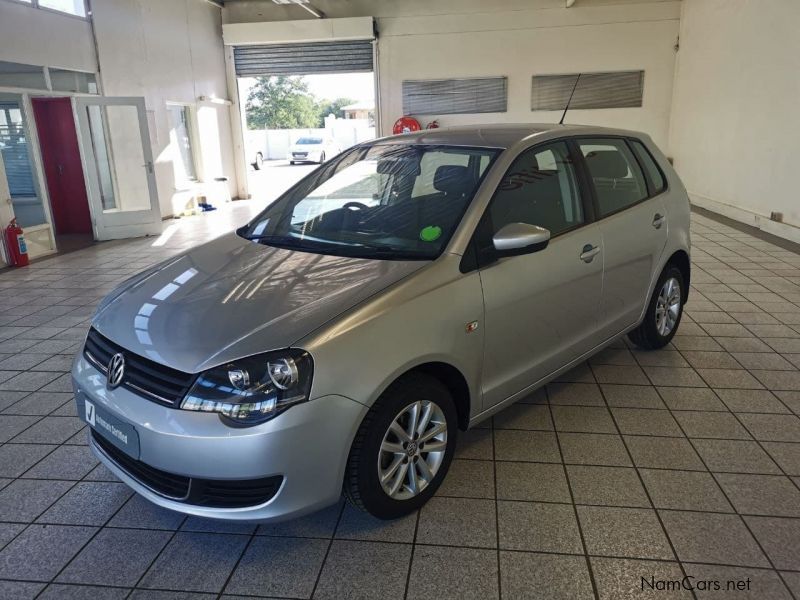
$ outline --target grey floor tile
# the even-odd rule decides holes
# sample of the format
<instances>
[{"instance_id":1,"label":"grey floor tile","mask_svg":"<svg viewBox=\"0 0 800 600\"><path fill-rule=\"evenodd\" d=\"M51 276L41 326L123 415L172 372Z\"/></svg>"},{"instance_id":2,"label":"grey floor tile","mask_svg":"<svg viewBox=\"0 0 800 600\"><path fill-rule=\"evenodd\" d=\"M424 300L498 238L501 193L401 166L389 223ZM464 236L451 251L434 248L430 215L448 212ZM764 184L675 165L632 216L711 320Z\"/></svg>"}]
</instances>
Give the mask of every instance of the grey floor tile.
<instances>
[{"instance_id":1,"label":"grey floor tile","mask_svg":"<svg viewBox=\"0 0 800 600\"><path fill-rule=\"evenodd\" d=\"M423 544L493 548L497 547L497 533L495 501L482 499L448 498L433 497L421 510L416 535L416 543Z\"/></svg>"},{"instance_id":2,"label":"grey floor tile","mask_svg":"<svg viewBox=\"0 0 800 600\"><path fill-rule=\"evenodd\" d=\"M58 576L57 581L64 583L73 583L118 586L134 586L169 540L172 534L165 531L126 529L103 529L95 536Z\"/></svg>"},{"instance_id":3,"label":"grey floor tile","mask_svg":"<svg viewBox=\"0 0 800 600\"><path fill-rule=\"evenodd\" d=\"M60 446L24 473L24 478L46 479L80 480L96 467L98 461L86 447L78 446ZM46 449L51 447L37 444L33 447ZM5 447L17 445L13 444Z\"/></svg>"},{"instance_id":4,"label":"grey floor tile","mask_svg":"<svg viewBox=\"0 0 800 600\"><path fill-rule=\"evenodd\" d=\"M550 404L555 405L569 405L600 406L604 406L604 401L598 385L594 383L551 383L547 385L547 393Z\"/></svg>"},{"instance_id":5,"label":"grey floor tile","mask_svg":"<svg viewBox=\"0 0 800 600\"><path fill-rule=\"evenodd\" d=\"M637 365L633 366L597 365L591 367L598 383L615 384L646 385L649 383L642 368Z\"/></svg>"},{"instance_id":6,"label":"grey floor tile","mask_svg":"<svg viewBox=\"0 0 800 600\"><path fill-rule=\"evenodd\" d=\"M459 432L455 454L455 458L485 460L490 460L494 459L493 450L492 430L487 429L479 429L475 428L464 432ZM515 431L511 431L511 433L520 433Z\"/></svg>"},{"instance_id":7,"label":"grey floor tile","mask_svg":"<svg viewBox=\"0 0 800 600\"><path fill-rule=\"evenodd\" d=\"M715 476L720 485L738 512L744 514L777 516L800 517L800 492L790 479L781 475L731 474L715 474Z\"/></svg>"},{"instance_id":8,"label":"grey floor tile","mask_svg":"<svg viewBox=\"0 0 800 600\"><path fill-rule=\"evenodd\" d=\"M677 562L648 561L629 559L591 557L591 563L598 590L598 595L601 600L639 600L643 598L673 600L684 599L689 600L693 598L692 593L677 586L670 589L655 589L659 582L681 582L684 576ZM649 583L653 589L648 588Z\"/></svg>"},{"instance_id":9,"label":"grey floor tile","mask_svg":"<svg viewBox=\"0 0 800 600\"><path fill-rule=\"evenodd\" d=\"M563 406L553 406L552 411L555 424L557 430L563 432L606 433L616 433L616 429L607 408L603 407Z\"/></svg>"},{"instance_id":10,"label":"grey floor tile","mask_svg":"<svg viewBox=\"0 0 800 600\"><path fill-rule=\"evenodd\" d=\"M657 352L641 350L634 350L633 354L639 364L643 367L649 366L672 367L685 367L690 366L678 351L666 349L662 349Z\"/></svg>"},{"instance_id":11,"label":"grey floor tile","mask_svg":"<svg viewBox=\"0 0 800 600\"><path fill-rule=\"evenodd\" d=\"M707 368L716 368L739 369L743 367L730 353L724 352L684 351L682 354L692 367L696 369Z\"/></svg>"},{"instance_id":12,"label":"grey floor tile","mask_svg":"<svg viewBox=\"0 0 800 600\"><path fill-rule=\"evenodd\" d=\"M0 523L0 550L26 528L26 524L20 523Z\"/></svg>"},{"instance_id":13,"label":"grey floor tile","mask_svg":"<svg viewBox=\"0 0 800 600\"><path fill-rule=\"evenodd\" d=\"M228 521L201 517L193 516L188 516L180 528L181 531L213 533L236 534L249 535L255 533L258 525L254 523L243 522L239 521Z\"/></svg>"},{"instance_id":14,"label":"grey floor tile","mask_svg":"<svg viewBox=\"0 0 800 600\"><path fill-rule=\"evenodd\" d=\"M4 414L27 415L38 415L43 416L51 413L73 398L73 393L45 392L35 392L28 395L23 399L5 409Z\"/></svg>"},{"instance_id":15,"label":"grey floor tile","mask_svg":"<svg viewBox=\"0 0 800 600\"><path fill-rule=\"evenodd\" d=\"M31 394L29 392L0 390L0 411L4 411L13 406L21 400ZM2 381L2 376L0 376L0 381Z\"/></svg>"},{"instance_id":16,"label":"grey floor tile","mask_svg":"<svg viewBox=\"0 0 800 600\"><path fill-rule=\"evenodd\" d=\"M33 392L42 388L49 383L58 378L59 373L45 372L24 371L0 383L0 389L16 391L24 391Z\"/></svg>"},{"instance_id":17,"label":"grey floor tile","mask_svg":"<svg viewBox=\"0 0 800 600\"><path fill-rule=\"evenodd\" d=\"M74 484L70 482L38 480L26 480L18 479L7 486L0 491L0 521L31 522L52 504Z\"/></svg>"},{"instance_id":18,"label":"grey floor tile","mask_svg":"<svg viewBox=\"0 0 800 600\"><path fill-rule=\"evenodd\" d=\"M45 588L46 584L42 583L27 582L21 581L0 581L0 597L17 600L32 600L38 596L41 591Z\"/></svg>"},{"instance_id":19,"label":"grey floor tile","mask_svg":"<svg viewBox=\"0 0 800 600\"><path fill-rule=\"evenodd\" d=\"M329 538L333 536L336 525L345 505L341 501L339 503L306 516L287 521L269 524L261 524L255 534L262 535L292 537L304 537Z\"/></svg>"},{"instance_id":20,"label":"grey floor tile","mask_svg":"<svg viewBox=\"0 0 800 600\"><path fill-rule=\"evenodd\" d=\"M800 371L774 370L753 370L752 373L766 388L771 390L796 391L800 391Z\"/></svg>"},{"instance_id":21,"label":"grey floor tile","mask_svg":"<svg viewBox=\"0 0 800 600\"><path fill-rule=\"evenodd\" d=\"M233 535L178 532L144 576L139 587L149 588L181 590L204 592L220 592L244 550L249 538L241 535Z\"/></svg>"},{"instance_id":22,"label":"grey floor tile","mask_svg":"<svg viewBox=\"0 0 800 600\"><path fill-rule=\"evenodd\" d=\"M564 504L552 504L525 502L498 501L498 521L500 549L579 554L583 552L578 526L573 506Z\"/></svg>"},{"instance_id":23,"label":"grey floor tile","mask_svg":"<svg viewBox=\"0 0 800 600\"><path fill-rule=\"evenodd\" d=\"M651 509L599 507L593 506L577 506L578 514L586 545L587 553L593 555L635 558L660 559L674 559L672 551L660 525L655 511Z\"/></svg>"},{"instance_id":24,"label":"grey floor tile","mask_svg":"<svg viewBox=\"0 0 800 600\"><path fill-rule=\"evenodd\" d=\"M787 370L791 370L795 368L787 359L776 353L756 352L749 353L745 352L740 352L733 355L740 364L747 369Z\"/></svg>"},{"instance_id":25,"label":"grey floor tile","mask_svg":"<svg viewBox=\"0 0 800 600\"><path fill-rule=\"evenodd\" d=\"M398 519L388 520L380 520L348 503L345 506L335 534L336 538L370 541L395 542L412 543L417 519L416 512Z\"/></svg>"},{"instance_id":26,"label":"grey floor tile","mask_svg":"<svg viewBox=\"0 0 800 600\"><path fill-rule=\"evenodd\" d=\"M728 410L725 405L721 402L714 390L707 388L665 387L656 388L668 407L673 410L679 410L720 411L724 411Z\"/></svg>"},{"instance_id":27,"label":"grey floor tile","mask_svg":"<svg viewBox=\"0 0 800 600\"><path fill-rule=\"evenodd\" d=\"M694 470L707 470L688 440L684 438L651 437L639 436L625 436L625 442L637 467Z\"/></svg>"},{"instance_id":28,"label":"grey floor tile","mask_svg":"<svg viewBox=\"0 0 800 600\"><path fill-rule=\"evenodd\" d=\"M570 485L575 503L580 504L637 507L650 507L650 503L643 487L634 468L597 466L569 465L567 469Z\"/></svg>"},{"instance_id":29,"label":"grey floor tile","mask_svg":"<svg viewBox=\"0 0 800 600\"><path fill-rule=\"evenodd\" d=\"M667 509L726 512L734 512L732 507L710 473L695 471L656 470L643 469L640 472L655 507Z\"/></svg>"},{"instance_id":30,"label":"grey floor tile","mask_svg":"<svg viewBox=\"0 0 800 600\"><path fill-rule=\"evenodd\" d=\"M5 444L0 447L0 476L5 477L17 477L41 460L57 447L53 445L37 444Z\"/></svg>"},{"instance_id":31,"label":"grey floor tile","mask_svg":"<svg viewBox=\"0 0 800 600\"><path fill-rule=\"evenodd\" d=\"M688 575L694 578L698 600L725 600L729 598L747 600L788 600L792 598L777 572L771 570L731 567L716 565L707 565L685 564L685 569ZM719 582L720 589L700 589L699 581L706 581Z\"/></svg>"},{"instance_id":32,"label":"grey floor tile","mask_svg":"<svg viewBox=\"0 0 800 600\"><path fill-rule=\"evenodd\" d=\"M749 516L744 518L750 529L776 568L789 570L800 571L800 519L792 518L758 517Z\"/></svg>"},{"instance_id":33,"label":"grey floor tile","mask_svg":"<svg viewBox=\"0 0 800 600\"><path fill-rule=\"evenodd\" d=\"M670 511L661 511L660 515L670 539L681 561L700 562L741 566L765 567L770 565L739 516L734 515L694 512Z\"/></svg>"},{"instance_id":34,"label":"grey floor tile","mask_svg":"<svg viewBox=\"0 0 800 600\"><path fill-rule=\"evenodd\" d=\"M555 433L543 431L499 430L494 430L494 449L497 460L549 462L560 463L561 458ZM485 430L473 430L477 431L488 431L491 440L491 431ZM460 456L456 450L456 456Z\"/></svg>"},{"instance_id":35,"label":"grey floor tile","mask_svg":"<svg viewBox=\"0 0 800 600\"><path fill-rule=\"evenodd\" d=\"M441 486L437 491L437 495L445 496L484 498L494 498L494 463L490 461L462 460L453 460L449 470Z\"/></svg>"},{"instance_id":36,"label":"grey floor tile","mask_svg":"<svg viewBox=\"0 0 800 600\"><path fill-rule=\"evenodd\" d=\"M695 387L703 387L705 383L694 369L690 368L658 367L645 367L644 369L650 381L653 385L658 386Z\"/></svg>"},{"instance_id":37,"label":"grey floor tile","mask_svg":"<svg viewBox=\"0 0 800 600\"><path fill-rule=\"evenodd\" d=\"M111 587L87 586L71 584L51 584L38 596L37 600L122 600L128 597L131 590L117 587Z\"/></svg>"},{"instance_id":38,"label":"grey floor tile","mask_svg":"<svg viewBox=\"0 0 800 600\"><path fill-rule=\"evenodd\" d=\"M781 470L756 441L735 440L695 439L692 443L710 470L716 472L779 474Z\"/></svg>"},{"instance_id":39,"label":"grey floor tile","mask_svg":"<svg viewBox=\"0 0 800 600\"><path fill-rule=\"evenodd\" d=\"M45 525L31 525L6 546L0 553L0 578L39 581L50 581L73 557L97 530L89 527L81 527Z\"/></svg>"},{"instance_id":40,"label":"grey floor tile","mask_svg":"<svg viewBox=\"0 0 800 600\"><path fill-rule=\"evenodd\" d=\"M336 540L332 544L313 597L317 599L369 599L379 597L386 600L401 599L404 595L411 556L412 545Z\"/></svg>"},{"instance_id":41,"label":"grey floor tile","mask_svg":"<svg viewBox=\"0 0 800 600\"><path fill-rule=\"evenodd\" d=\"M565 463L570 464L604 465L613 466L633 466L621 437L615 434L560 433L558 436Z\"/></svg>"},{"instance_id":42,"label":"grey floor tile","mask_svg":"<svg viewBox=\"0 0 800 600\"><path fill-rule=\"evenodd\" d=\"M549 408L545 405L519 404L513 404L500 412L493 418L495 429L515 429L538 430L552 430L553 428Z\"/></svg>"},{"instance_id":43,"label":"grey floor tile","mask_svg":"<svg viewBox=\"0 0 800 600\"><path fill-rule=\"evenodd\" d=\"M789 415L755 414L739 413L739 418L755 439L765 441L800 442L800 417Z\"/></svg>"},{"instance_id":44,"label":"grey floor tile","mask_svg":"<svg viewBox=\"0 0 800 600\"><path fill-rule=\"evenodd\" d=\"M795 598L800 597L800 573L796 572L782 572L781 576L787 586L793 593Z\"/></svg>"},{"instance_id":45,"label":"grey floor tile","mask_svg":"<svg viewBox=\"0 0 800 600\"><path fill-rule=\"evenodd\" d=\"M425 600L433 598L460 600L488 600L499 597L498 582L497 552L492 550L465 548L446 548L418 545L414 549L408 588L407 599Z\"/></svg>"},{"instance_id":46,"label":"grey floor tile","mask_svg":"<svg viewBox=\"0 0 800 600\"><path fill-rule=\"evenodd\" d=\"M101 526L105 524L133 494L132 490L123 483L97 482L79 482L38 518L37 522L76 525L90 525Z\"/></svg>"},{"instance_id":47,"label":"grey floor tile","mask_svg":"<svg viewBox=\"0 0 800 600\"><path fill-rule=\"evenodd\" d=\"M66 417L46 416L28 428L14 439L15 442L24 443L54 443L59 444L65 442L85 427L85 423L76 417Z\"/></svg>"},{"instance_id":48,"label":"grey floor tile","mask_svg":"<svg viewBox=\"0 0 800 600\"><path fill-rule=\"evenodd\" d=\"M565 474L562 465L518 462L507 462L497 461L495 465L496 472L497 498L505 500L524 500L558 502L571 502Z\"/></svg>"},{"instance_id":49,"label":"grey floor tile","mask_svg":"<svg viewBox=\"0 0 800 600\"><path fill-rule=\"evenodd\" d=\"M0 415L0 443L5 443L27 429L32 425L38 421L38 417L30 416ZM38 440L45 443L52 440Z\"/></svg>"},{"instance_id":50,"label":"grey floor tile","mask_svg":"<svg viewBox=\"0 0 800 600\"><path fill-rule=\"evenodd\" d=\"M787 475L794 476L800 476L800 443L768 442L763 442L763 446L773 459Z\"/></svg>"},{"instance_id":51,"label":"grey floor tile","mask_svg":"<svg viewBox=\"0 0 800 600\"><path fill-rule=\"evenodd\" d=\"M585 557L537 553L500 551L500 568L501 586L504 598L526 600L545 598L552 600L588 600L594 597L591 581Z\"/></svg>"},{"instance_id":52,"label":"grey floor tile","mask_svg":"<svg viewBox=\"0 0 800 600\"><path fill-rule=\"evenodd\" d=\"M177 530L186 518L183 514L167 510L148 501L136 493L126 503L114 516L108 524L109 526L127 528L125 527Z\"/></svg>"},{"instance_id":53,"label":"grey floor tile","mask_svg":"<svg viewBox=\"0 0 800 600\"><path fill-rule=\"evenodd\" d=\"M601 385L608 406L613 407L663 409L666 407L653 386L643 386L608 384Z\"/></svg>"},{"instance_id":54,"label":"grey floor tile","mask_svg":"<svg viewBox=\"0 0 800 600\"><path fill-rule=\"evenodd\" d=\"M305 598L310 597L325 557L330 542L320 539L296 538L273 538L257 537L248 547L226 587L225 592L232 594Z\"/></svg>"},{"instance_id":55,"label":"grey floor tile","mask_svg":"<svg viewBox=\"0 0 800 600\"><path fill-rule=\"evenodd\" d=\"M750 435L733 414L720 412L696 411L674 411L673 414L681 427L690 438L744 439L751 439Z\"/></svg>"},{"instance_id":56,"label":"grey floor tile","mask_svg":"<svg viewBox=\"0 0 800 600\"><path fill-rule=\"evenodd\" d=\"M625 435L641 435L658 436L679 437L683 435L681 430L669 411L637 408L612 408L612 413L620 432Z\"/></svg>"},{"instance_id":57,"label":"grey floor tile","mask_svg":"<svg viewBox=\"0 0 800 600\"><path fill-rule=\"evenodd\" d=\"M790 412L782 402L771 392L767 390L718 389L717 393L730 411L737 412L776 413L788 413Z\"/></svg>"}]
</instances>

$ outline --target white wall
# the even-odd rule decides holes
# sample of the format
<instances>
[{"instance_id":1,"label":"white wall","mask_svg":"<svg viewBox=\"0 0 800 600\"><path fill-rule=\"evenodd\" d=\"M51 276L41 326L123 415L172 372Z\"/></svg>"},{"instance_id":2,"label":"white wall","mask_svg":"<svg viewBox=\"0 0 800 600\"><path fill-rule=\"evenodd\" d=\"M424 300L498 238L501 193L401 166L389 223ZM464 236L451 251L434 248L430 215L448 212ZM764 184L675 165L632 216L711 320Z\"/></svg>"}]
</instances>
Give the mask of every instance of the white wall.
<instances>
[{"instance_id":1,"label":"white wall","mask_svg":"<svg viewBox=\"0 0 800 600\"><path fill-rule=\"evenodd\" d=\"M91 36L91 28L88 21L57 13L33 8L20 3L6 0L0 0L0 60L94 72L97 66L94 47Z\"/></svg>"},{"instance_id":2,"label":"white wall","mask_svg":"<svg viewBox=\"0 0 800 600\"><path fill-rule=\"evenodd\" d=\"M640 69L646 70L643 108L570 111L567 122L627 127L647 131L666 151L680 3L672 0L580 0L568 10L562 0L406 0L399 2L391 0L318 0L313 4L329 17L375 16L379 35L380 113L384 132L389 132L394 121L402 115L402 80L501 75L508 76L508 112L474 115L431 115L422 118L426 121L437 118L442 126L467 123L557 121L560 113L530 111L531 75L538 74ZM310 16L297 6L283 6L261 0L243 0L232 3L222 11L226 23L303 19Z\"/></svg>"},{"instance_id":3,"label":"white wall","mask_svg":"<svg viewBox=\"0 0 800 600\"><path fill-rule=\"evenodd\" d=\"M228 99L221 30L220 9L202 0L94 0L93 7L103 86L107 96L144 96L148 112L157 183L162 215L167 216L181 211L188 195L176 189L173 162L177 155L170 143L170 127L166 102L186 103L194 107L201 158L198 174L208 182L219 176L229 177L229 190L234 194L235 188L229 107L207 101L199 101L199 97Z\"/></svg>"},{"instance_id":4,"label":"white wall","mask_svg":"<svg viewBox=\"0 0 800 600\"><path fill-rule=\"evenodd\" d=\"M676 166L694 203L800 242L800 199L797 189L797 165L800 152L800 118L797 113L800 95L800 4L797 0L691 0L683 3L680 41L670 139ZM771 211L783 212L785 225L781 226L768 220Z\"/></svg>"}]
</instances>

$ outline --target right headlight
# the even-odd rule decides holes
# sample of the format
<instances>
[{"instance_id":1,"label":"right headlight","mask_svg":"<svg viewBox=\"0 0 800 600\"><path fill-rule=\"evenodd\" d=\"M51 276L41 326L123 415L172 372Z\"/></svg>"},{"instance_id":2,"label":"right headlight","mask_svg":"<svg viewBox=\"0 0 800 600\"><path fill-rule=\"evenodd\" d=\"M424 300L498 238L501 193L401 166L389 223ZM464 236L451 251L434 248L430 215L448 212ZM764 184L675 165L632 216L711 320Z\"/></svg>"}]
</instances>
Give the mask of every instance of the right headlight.
<instances>
[{"instance_id":1,"label":"right headlight","mask_svg":"<svg viewBox=\"0 0 800 600\"><path fill-rule=\"evenodd\" d=\"M287 350L256 355L213 368L201 373L181 404L181 409L202 412L215 412L236 425L253 425L267 421L295 404L308 400L313 372L313 361L307 352L296 349Z\"/></svg>"}]
</instances>

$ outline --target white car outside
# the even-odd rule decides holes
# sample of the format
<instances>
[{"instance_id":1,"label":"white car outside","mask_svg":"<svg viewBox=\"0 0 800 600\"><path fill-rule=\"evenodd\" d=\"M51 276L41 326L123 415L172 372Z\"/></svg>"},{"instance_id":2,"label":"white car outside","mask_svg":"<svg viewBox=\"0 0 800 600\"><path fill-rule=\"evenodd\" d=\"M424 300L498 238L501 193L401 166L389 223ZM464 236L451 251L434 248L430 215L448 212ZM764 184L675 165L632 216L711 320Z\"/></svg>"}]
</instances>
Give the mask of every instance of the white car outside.
<instances>
[{"instance_id":1,"label":"white car outside","mask_svg":"<svg viewBox=\"0 0 800 600\"><path fill-rule=\"evenodd\" d=\"M305 136L298 139L290 148L288 158L291 164L302 162L311 162L322 163L330 159L340 153L341 149L332 138Z\"/></svg>"}]
</instances>

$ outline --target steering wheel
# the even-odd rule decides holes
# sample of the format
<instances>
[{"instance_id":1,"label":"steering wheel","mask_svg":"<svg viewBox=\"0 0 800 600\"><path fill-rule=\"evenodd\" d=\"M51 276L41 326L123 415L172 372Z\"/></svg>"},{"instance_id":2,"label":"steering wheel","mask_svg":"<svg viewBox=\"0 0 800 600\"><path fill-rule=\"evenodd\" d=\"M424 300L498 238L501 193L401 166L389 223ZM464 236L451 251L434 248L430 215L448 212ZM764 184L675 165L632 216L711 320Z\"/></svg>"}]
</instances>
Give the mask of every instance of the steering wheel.
<instances>
[{"instance_id":1,"label":"steering wheel","mask_svg":"<svg viewBox=\"0 0 800 600\"><path fill-rule=\"evenodd\" d=\"M365 204L361 202L355 201L349 201L342 206L342 208L349 209L355 209L362 210L370 208Z\"/></svg>"}]
</instances>

